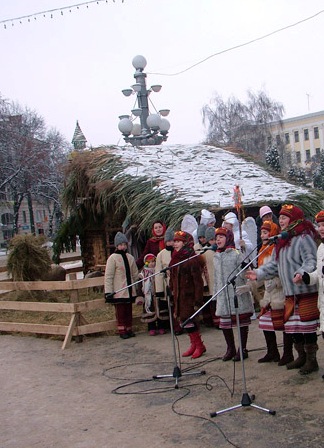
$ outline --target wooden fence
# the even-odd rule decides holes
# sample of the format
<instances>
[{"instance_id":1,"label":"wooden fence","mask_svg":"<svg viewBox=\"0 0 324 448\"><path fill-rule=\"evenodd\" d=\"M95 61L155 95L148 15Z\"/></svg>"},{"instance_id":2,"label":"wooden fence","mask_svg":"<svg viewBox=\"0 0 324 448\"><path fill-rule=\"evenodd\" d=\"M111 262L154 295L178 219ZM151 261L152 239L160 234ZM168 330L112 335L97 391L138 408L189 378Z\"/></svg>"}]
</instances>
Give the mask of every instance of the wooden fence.
<instances>
[{"instance_id":1,"label":"wooden fence","mask_svg":"<svg viewBox=\"0 0 324 448\"><path fill-rule=\"evenodd\" d=\"M67 313L71 314L69 326L50 324L18 323L19 322L0 322L0 331L9 332L19 332L58 335L64 336L64 341L62 347L64 350L70 343L74 335L82 340L83 335L103 332L116 329L116 320L93 323L88 323L82 313L94 310L103 309L107 306L105 303L104 298L100 299L79 302L79 291L82 289L104 286L104 277L96 277L98 278L85 279L79 280L73 279L62 281L12 282L14 281L2 282L0 287L2 291L68 291L70 296L70 303L64 303L26 302L0 300L0 310L7 310L33 312L44 312ZM134 323L138 322L140 318L134 318ZM76 274L69 274L73 276L76 278Z\"/></svg>"}]
</instances>

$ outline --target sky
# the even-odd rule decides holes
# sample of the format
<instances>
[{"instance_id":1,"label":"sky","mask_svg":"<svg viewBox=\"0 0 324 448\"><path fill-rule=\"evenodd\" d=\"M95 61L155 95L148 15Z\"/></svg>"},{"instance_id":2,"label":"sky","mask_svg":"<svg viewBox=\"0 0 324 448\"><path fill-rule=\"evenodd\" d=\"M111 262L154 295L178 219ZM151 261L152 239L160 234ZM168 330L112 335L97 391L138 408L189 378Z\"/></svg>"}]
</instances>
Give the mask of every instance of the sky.
<instances>
[{"instance_id":1,"label":"sky","mask_svg":"<svg viewBox=\"0 0 324 448\"><path fill-rule=\"evenodd\" d=\"M45 119L47 127L56 129L71 143L77 119L90 146L125 144L117 127L120 115L129 114L134 105L135 96L125 97L121 91L134 83L132 60L137 54L146 57L147 85L162 84L161 92L151 94L150 98L156 109L170 109L169 121L171 125L168 144L194 144L204 141L207 129L203 126L201 110L217 93L226 101L231 95L245 103L248 89L257 92L264 90L270 98L283 104L286 118L324 110L323 65L322 47L324 39L324 5L322 0L114 0L93 2L75 7L81 0L0 0L0 92L2 97L35 111ZM2 21L59 8L51 13L11 22L1 23ZM285 27L289 28L263 39L259 38ZM256 39L260 39L248 45L240 46ZM72 9L59 10L68 6Z\"/></svg>"}]
</instances>

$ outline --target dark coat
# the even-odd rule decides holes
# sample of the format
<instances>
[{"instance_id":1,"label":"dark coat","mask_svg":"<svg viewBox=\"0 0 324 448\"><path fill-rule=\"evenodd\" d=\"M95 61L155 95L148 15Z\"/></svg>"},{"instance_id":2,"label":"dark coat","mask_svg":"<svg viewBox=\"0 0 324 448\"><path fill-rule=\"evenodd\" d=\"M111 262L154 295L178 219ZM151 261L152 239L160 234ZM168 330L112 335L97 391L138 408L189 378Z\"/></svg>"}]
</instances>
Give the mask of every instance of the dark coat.
<instances>
[{"instance_id":1,"label":"dark coat","mask_svg":"<svg viewBox=\"0 0 324 448\"><path fill-rule=\"evenodd\" d=\"M202 273L204 265L203 257L199 256L183 263L170 269L170 287L174 302L174 314L182 322L191 316L195 311L195 306L202 306L203 290L203 282Z\"/></svg>"}]
</instances>

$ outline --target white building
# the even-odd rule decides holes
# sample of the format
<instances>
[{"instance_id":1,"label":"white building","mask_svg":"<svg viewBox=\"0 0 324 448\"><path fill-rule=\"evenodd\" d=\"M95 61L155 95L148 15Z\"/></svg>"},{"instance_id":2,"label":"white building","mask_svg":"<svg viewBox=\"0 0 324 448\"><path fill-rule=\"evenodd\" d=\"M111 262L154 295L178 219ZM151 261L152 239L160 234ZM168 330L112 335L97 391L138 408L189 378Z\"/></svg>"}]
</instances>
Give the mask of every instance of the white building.
<instances>
[{"instance_id":1,"label":"white building","mask_svg":"<svg viewBox=\"0 0 324 448\"><path fill-rule=\"evenodd\" d=\"M277 143L283 142L286 152L291 154L291 161L297 164L301 167L306 168L312 161L317 160L318 162L320 153L324 148L324 111L317 112L282 120L282 128L279 123L273 123L271 128L272 138L270 136L267 144L271 144L271 140L275 139Z\"/></svg>"}]
</instances>

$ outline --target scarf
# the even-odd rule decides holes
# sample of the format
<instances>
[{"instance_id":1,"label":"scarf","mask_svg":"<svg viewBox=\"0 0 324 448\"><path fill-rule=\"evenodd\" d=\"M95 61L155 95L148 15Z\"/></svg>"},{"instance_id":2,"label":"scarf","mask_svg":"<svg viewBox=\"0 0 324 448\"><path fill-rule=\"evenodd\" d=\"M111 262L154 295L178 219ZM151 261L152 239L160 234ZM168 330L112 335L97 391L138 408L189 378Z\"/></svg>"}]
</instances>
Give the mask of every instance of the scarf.
<instances>
[{"instance_id":1,"label":"scarf","mask_svg":"<svg viewBox=\"0 0 324 448\"><path fill-rule=\"evenodd\" d=\"M292 238L299 235L310 235L315 241L317 238L317 233L315 228L312 223L308 220L304 219L300 219L291 223L284 231L288 233L288 238L283 238L278 240L275 247L276 253L276 258L278 261L280 251L285 247L289 247L291 243Z\"/></svg>"},{"instance_id":2,"label":"scarf","mask_svg":"<svg viewBox=\"0 0 324 448\"><path fill-rule=\"evenodd\" d=\"M125 267L126 277L127 285L131 285L132 284L131 273L129 264L127 256L125 251L123 250L116 250L115 253L120 255L122 256ZM130 299L132 298L132 286L128 286L128 290Z\"/></svg>"}]
</instances>

